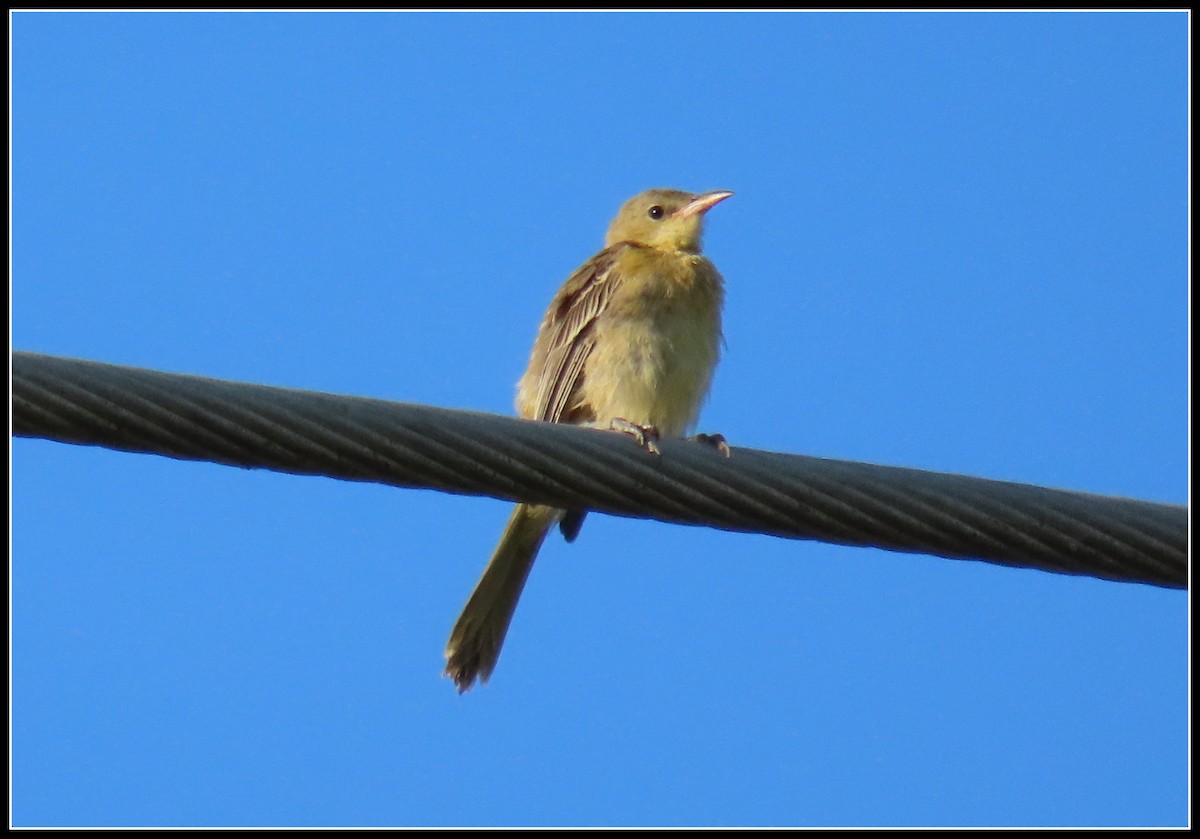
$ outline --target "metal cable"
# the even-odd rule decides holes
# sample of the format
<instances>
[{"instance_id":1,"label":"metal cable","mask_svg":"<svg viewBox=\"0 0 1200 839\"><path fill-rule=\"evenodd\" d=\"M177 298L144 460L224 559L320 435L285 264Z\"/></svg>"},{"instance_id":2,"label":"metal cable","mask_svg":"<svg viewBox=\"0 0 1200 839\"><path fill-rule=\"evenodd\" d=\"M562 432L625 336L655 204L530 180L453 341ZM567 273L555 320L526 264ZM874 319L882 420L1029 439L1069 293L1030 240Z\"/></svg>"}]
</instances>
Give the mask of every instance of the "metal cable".
<instances>
[{"instance_id":1,"label":"metal cable","mask_svg":"<svg viewBox=\"0 0 1200 839\"><path fill-rule=\"evenodd\" d=\"M12 355L12 434L229 465L527 501L679 523L988 562L1186 589L1188 578L1188 509L1184 507L939 473L737 448L728 460L709 447L683 441L663 440L661 457L650 456L625 435L470 412L226 381L15 351Z\"/></svg>"}]
</instances>

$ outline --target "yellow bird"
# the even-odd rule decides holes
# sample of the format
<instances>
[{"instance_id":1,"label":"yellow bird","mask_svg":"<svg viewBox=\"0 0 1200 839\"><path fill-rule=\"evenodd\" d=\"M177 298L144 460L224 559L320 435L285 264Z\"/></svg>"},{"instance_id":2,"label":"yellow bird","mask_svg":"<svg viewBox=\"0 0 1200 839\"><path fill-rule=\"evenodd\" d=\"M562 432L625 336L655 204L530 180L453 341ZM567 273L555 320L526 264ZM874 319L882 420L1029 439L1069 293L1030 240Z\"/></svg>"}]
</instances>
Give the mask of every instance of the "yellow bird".
<instances>
[{"instance_id":1,"label":"yellow bird","mask_svg":"<svg viewBox=\"0 0 1200 839\"><path fill-rule=\"evenodd\" d=\"M658 435L682 436L693 428L720 354L723 281L713 264L700 253L704 213L733 193L724 191L695 194L673 189L654 189L635 196L623 205L607 232L604 248L572 274L555 295L540 325L529 366L518 385L516 408L524 418L609 428L628 433L655 455ZM569 542L577 535L586 513L524 503L516 505L499 543L453 629L446 650L447 672L462 693L478 679L486 683L495 666L515 607L542 542L556 522ZM721 435L699 435L699 439L730 453Z\"/></svg>"}]
</instances>

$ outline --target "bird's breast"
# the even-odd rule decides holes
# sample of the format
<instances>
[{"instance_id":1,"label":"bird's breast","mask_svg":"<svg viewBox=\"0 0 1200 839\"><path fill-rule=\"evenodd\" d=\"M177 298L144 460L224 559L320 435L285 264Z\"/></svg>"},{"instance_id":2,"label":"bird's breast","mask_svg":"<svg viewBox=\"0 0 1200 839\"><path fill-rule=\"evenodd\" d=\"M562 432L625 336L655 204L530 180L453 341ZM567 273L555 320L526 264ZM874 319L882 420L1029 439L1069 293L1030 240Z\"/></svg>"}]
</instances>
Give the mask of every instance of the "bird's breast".
<instances>
[{"instance_id":1,"label":"bird's breast","mask_svg":"<svg viewBox=\"0 0 1200 839\"><path fill-rule=\"evenodd\" d=\"M585 371L583 395L601 425L617 417L639 424L656 426L664 436L680 436L692 429L710 384L720 349L722 292L720 275L706 259L688 254L626 266L621 286L597 324L594 347Z\"/></svg>"}]
</instances>

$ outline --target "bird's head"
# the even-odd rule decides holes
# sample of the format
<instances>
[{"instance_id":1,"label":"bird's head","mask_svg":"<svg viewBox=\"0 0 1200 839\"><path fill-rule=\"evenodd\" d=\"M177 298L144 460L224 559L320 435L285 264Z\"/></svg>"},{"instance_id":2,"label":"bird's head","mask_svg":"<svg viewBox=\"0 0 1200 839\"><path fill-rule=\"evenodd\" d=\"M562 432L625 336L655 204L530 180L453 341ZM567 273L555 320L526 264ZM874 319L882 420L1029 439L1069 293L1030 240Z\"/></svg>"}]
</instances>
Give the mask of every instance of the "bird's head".
<instances>
[{"instance_id":1,"label":"bird's head","mask_svg":"<svg viewBox=\"0 0 1200 839\"><path fill-rule=\"evenodd\" d=\"M653 189L635 196L624 204L611 224L606 237L606 247L625 242L665 250L700 252L703 218L707 210L734 193L727 191L718 191L696 194L673 189Z\"/></svg>"}]
</instances>

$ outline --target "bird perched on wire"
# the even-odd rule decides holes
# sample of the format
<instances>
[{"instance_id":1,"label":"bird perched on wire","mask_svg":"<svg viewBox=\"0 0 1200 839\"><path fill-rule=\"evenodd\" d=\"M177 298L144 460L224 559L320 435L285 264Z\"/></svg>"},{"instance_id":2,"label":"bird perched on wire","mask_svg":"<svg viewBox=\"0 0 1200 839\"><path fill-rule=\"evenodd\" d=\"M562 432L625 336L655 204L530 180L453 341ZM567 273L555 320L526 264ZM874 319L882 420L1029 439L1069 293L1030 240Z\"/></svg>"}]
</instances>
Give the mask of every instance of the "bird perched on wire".
<instances>
[{"instance_id":1,"label":"bird perched on wire","mask_svg":"<svg viewBox=\"0 0 1200 839\"><path fill-rule=\"evenodd\" d=\"M682 436L693 427L720 353L723 280L713 264L700 253L704 213L733 193L724 190L697 194L671 189L652 189L625 202L608 230L604 248L575 271L554 296L540 326L528 368L519 383L516 404L520 417L609 428L631 434L651 453L658 454L658 435ZM548 532L557 523L568 542L575 539L587 511L569 511L524 502L515 507L499 543L451 633L446 652L446 672L462 692L491 675L518 600L537 553ZM729 450L721 435L700 435L696 438L716 446L728 457Z\"/></svg>"}]
</instances>

